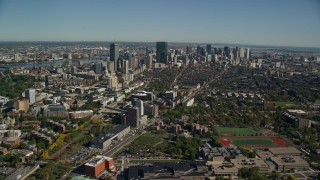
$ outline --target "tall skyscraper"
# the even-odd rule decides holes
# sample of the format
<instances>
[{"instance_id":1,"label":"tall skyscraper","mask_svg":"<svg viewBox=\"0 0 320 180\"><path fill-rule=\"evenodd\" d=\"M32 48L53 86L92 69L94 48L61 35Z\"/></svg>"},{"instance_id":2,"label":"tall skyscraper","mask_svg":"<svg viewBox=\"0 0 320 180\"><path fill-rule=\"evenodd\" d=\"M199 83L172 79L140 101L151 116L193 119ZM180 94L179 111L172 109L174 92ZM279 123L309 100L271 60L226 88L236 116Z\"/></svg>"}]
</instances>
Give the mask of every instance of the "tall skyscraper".
<instances>
[{"instance_id":1,"label":"tall skyscraper","mask_svg":"<svg viewBox=\"0 0 320 180\"><path fill-rule=\"evenodd\" d=\"M167 64L168 62L168 43L166 42L156 42L156 58L157 62Z\"/></svg>"},{"instance_id":2,"label":"tall skyscraper","mask_svg":"<svg viewBox=\"0 0 320 180\"><path fill-rule=\"evenodd\" d=\"M212 53L212 49L211 44L207 44L206 49L207 52L210 56Z\"/></svg>"},{"instance_id":3,"label":"tall skyscraper","mask_svg":"<svg viewBox=\"0 0 320 180\"><path fill-rule=\"evenodd\" d=\"M110 46L110 61L114 61L114 66L115 64L114 68L115 66L115 71L118 71L119 63L118 65L119 51L119 45L114 43L113 42Z\"/></svg>"},{"instance_id":4,"label":"tall skyscraper","mask_svg":"<svg viewBox=\"0 0 320 180\"><path fill-rule=\"evenodd\" d=\"M25 90L25 97L29 100L29 104L34 104L35 102L35 96L36 92L35 89L30 89L32 88Z\"/></svg>"}]
</instances>

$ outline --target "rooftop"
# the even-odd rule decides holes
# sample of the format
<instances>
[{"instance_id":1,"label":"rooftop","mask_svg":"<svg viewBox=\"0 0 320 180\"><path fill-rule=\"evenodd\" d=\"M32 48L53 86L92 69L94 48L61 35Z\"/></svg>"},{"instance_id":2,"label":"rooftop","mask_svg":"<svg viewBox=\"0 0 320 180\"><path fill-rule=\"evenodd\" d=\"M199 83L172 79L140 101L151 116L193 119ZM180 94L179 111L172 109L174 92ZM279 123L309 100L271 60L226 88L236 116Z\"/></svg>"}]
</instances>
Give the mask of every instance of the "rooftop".
<instances>
[{"instance_id":1,"label":"rooftop","mask_svg":"<svg viewBox=\"0 0 320 180\"><path fill-rule=\"evenodd\" d=\"M294 165L303 166L307 166L309 165L308 162L301 157L295 156L291 156L289 157L273 157L271 158L273 162L274 162L278 165L280 166L283 165Z\"/></svg>"},{"instance_id":2,"label":"rooftop","mask_svg":"<svg viewBox=\"0 0 320 180\"><path fill-rule=\"evenodd\" d=\"M277 155L282 155L297 154L301 154L302 152L296 148L292 147L277 147L275 148L269 148L269 150L272 154Z\"/></svg>"},{"instance_id":3,"label":"rooftop","mask_svg":"<svg viewBox=\"0 0 320 180\"><path fill-rule=\"evenodd\" d=\"M289 114L290 113L301 114L306 114L306 112L302 110L300 110L288 109Z\"/></svg>"},{"instance_id":4,"label":"rooftop","mask_svg":"<svg viewBox=\"0 0 320 180\"><path fill-rule=\"evenodd\" d=\"M110 157L98 155L97 156L89 160L85 165L85 166L89 166L94 167L98 165L98 164L105 163L103 162L107 160L108 161L112 160L112 158Z\"/></svg>"},{"instance_id":5,"label":"rooftop","mask_svg":"<svg viewBox=\"0 0 320 180\"><path fill-rule=\"evenodd\" d=\"M113 128L113 129L109 131L105 134L97 137L94 141L95 142L100 143L105 141L109 139L114 137L115 136L120 132L129 127L130 126L119 125Z\"/></svg>"}]
</instances>

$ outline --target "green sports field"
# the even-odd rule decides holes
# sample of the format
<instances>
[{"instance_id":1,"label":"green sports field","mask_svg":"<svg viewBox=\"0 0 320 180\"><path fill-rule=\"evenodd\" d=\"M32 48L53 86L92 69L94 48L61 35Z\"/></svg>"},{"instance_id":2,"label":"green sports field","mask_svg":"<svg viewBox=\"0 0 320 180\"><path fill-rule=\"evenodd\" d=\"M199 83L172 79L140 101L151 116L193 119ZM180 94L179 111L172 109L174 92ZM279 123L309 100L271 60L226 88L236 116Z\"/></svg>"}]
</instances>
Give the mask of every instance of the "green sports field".
<instances>
[{"instance_id":1,"label":"green sports field","mask_svg":"<svg viewBox=\"0 0 320 180\"><path fill-rule=\"evenodd\" d=\"M256 135L257 132L251 128L239 128L223 127L216 127L216 131L217 130L219 135L222 136L247 136Z\"/></svg>"},{"instance_id":2,"label":"green sports field","mask_svg":"<svg viewBox=\"0 0 320 180\"><path fill-rule=\"evenodd\" d=\"M233 138L232 137L231 142L234 146L276 146L276 145L271 139L267 138Z\"/></svg>"},{"instance_id":3,"label":"green sports field","mask_svg":"<svg viewBox=\"0 0 320 180\"><path fill-rule=\"evenodd\" d=\"M290 107L294 107L296 105L294 103L290 102L277 101L276 103L275 101L275 106L280 107L286 108Z\"/></svg>"}]
</instances>

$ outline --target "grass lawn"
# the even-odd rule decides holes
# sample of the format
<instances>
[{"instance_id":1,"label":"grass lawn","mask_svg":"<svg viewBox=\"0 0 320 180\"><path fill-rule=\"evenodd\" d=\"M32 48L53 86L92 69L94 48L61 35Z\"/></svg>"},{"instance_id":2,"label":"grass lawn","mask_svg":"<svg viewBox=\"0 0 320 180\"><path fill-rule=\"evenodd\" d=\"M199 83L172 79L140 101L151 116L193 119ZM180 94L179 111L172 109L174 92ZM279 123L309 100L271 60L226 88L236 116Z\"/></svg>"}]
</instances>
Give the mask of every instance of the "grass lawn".
<instances>
[{"instance_id":1,"label":"grass lawn","mask_svg":"<svg viewBox=\"0 0 320 180\"><path fill-rule=\"evenodd\" d=\"M161 159L157 160L151 159L139 159L137 160L130 160L130 163L134 163L132 164L139 163L178 163L183 161L184 160L178 159L163 159L163 160Z\"/></svg>"},{"instance_id":2,"label":"grass lawn","mask_svg":"<svg viewBox=\"0 0 320 180\"><path fill-rule=\"evenodd\" d=\"M232 140L231 141L234 146L276 146L276 145L271 139L265 138L232 138Z\"/></svg>"},{"instance_id":3,"label":"grass lawn","mask_svg":"<svg viewBox=\"0 0 320 180\"><path fill-rule=\"evenodd\" d=\"M294 107L295 105L295 104L291 102L287 102L277 101L275 102L275 106L286 108L289 107Z\"/></svg>"},{"instance_id":4,"label":"grass lawn","mask_svg":"<svg viewBox=\"0 0 320 180\"><path fill-rule=\"evenodd\" d=\"M255 135L257 133L254 129L250 128L239 128L223 127L216 127L216 131L217 130L219 135L222 136L235 136L233 135L240 136L248 136Z\"/></svg>"},{"instance_id":5,"label":"grass lawn","mask_svg":"<svg viewBox=\"0 0 320 180\"><path fill-rule=\"evenodd\" d=\"M146 132L146 133L142 135L135 140L134 139L133 144L140 145L144 145L146 146L150 145L154 145L158 143L159 142L161 142L161 135L152 133L150 132Z\"/></svg>"}]
</instances>

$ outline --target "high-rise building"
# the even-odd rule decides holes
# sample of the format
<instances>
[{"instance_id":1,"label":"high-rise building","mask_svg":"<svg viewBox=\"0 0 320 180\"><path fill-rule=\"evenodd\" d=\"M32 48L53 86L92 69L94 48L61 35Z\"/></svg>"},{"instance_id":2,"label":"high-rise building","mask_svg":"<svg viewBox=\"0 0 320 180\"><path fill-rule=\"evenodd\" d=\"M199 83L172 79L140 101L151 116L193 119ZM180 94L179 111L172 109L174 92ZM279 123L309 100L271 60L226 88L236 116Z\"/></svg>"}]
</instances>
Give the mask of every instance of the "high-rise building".
<instances>
[{"instance_id":1,"label":"high-rise building","mask_svg":"<svg viewBox=\"0 0 320 180\"><path fill-rule=\"evenodd\" d=\"M94 65L94 70L96 74L102 74L102 62L96 62Z\"/></svg>"},{"instance_id":2,"label":"high-rise building","mask_svg":"<svg viewBox=\"0 0 320 180\"><path fill-rule=\"evenodd\" d=\"M131 65L131 69L134 70L138 67L138 60L136 56L134 55L132 56Z\"/></svg>"},{"instance_id":3,"label":"high-rise building","mask_svg":"<svg viewBox=\"0 0 320 180\"><path fill-rule=\"evenodd\" d=\"M156 59L158 63L162 63L167 64L168 62L168 43L166 42L156 42Z\"/></svg>"},{"instance_id":4,"label":"high-rise building","mask_svg":"<svg viewBox=\"0 0 320 180\"><path fill-rule=\"evenodd\" d=\"M146 63L146 67L149 69L153 68L152 67L153 55L154 54L148 54Z\"/></svg>"},{"instance_id":5,"label":"high-rise building","mask_svg":"<svg viewBox=\"0 0 320 180\"><path fill-rule=\"evenodd\" d=\"M127 51L124 55L124 58L129 61L128 62L129 69L132 69L132 56L131 52Z\"/></svg>"},{"instance_id":6,"label":"high-rise building","mask_svg":"<svg viewBox=\"0 0 320 180\"><path fill-rule=\"evenodd\" d=\"M140 121L139 108L137 107L128 107L127 110L125 118L125 122L124 120L126 126L131 126L129 127L135 128L139 127L140 123Z\"/></svg>"},{"instance_id":7,"label":"high-rise building","mask_svg":"<svg viewBox=\"0 0 320 180\"><path fill-rule=\"evenodd\" d=\"M111 61L107 61L107 68L110 73L114 73L115 69L115 62Z\"/></svg>"},{"instance_id":8,"label":"high-rise building","mask_svg":"<svg viewBox=\"0 0 320 180\"><path fill-rule=\"evenodd\" d=\"M150 52L149 47L146 47L146 54L148 55Z\"/></svg>"},{"instance_id":9,"label":"high-rise building","mask_svg":"<svg viewBox=\"0 0 320 180\"><path fill-rule=\"evenodd\" d=\"M201 48L198 44L196 51L197 55L200 55L201 53Z\"/></svg>"},{"instance_id":10,"label":"high-rise building","mask_svg":"<svg viewBox=\"0 0 320 180\"><path fill-rule=\"evenodd\" d=\"M72 53L68 53L67 55L67 59L70 60L72 59Z\"/></svg>"},{"instance_id":11,"label":"high-rise building","mask_svg":"<svg viewBox=\"0 0 320 180\"><path fill-rule=\"evenodd\" d=\"M205 48L201 47L200 50L200 55L202 56L206 56L206 52Z\"/></svg>"},{"instance_id":12,"label":"high-rise building","mask_svg":"<svg viewBox=\"0 0 320 180\"><path fill-rule=\"evenodd\" d=\"M173 64L177 64L178 60L178 57L175 55L173 58Z\"/></svg>"},{"instance_id":13,"label":"high-rise building","mask_svg":"<svg viewBox=\"0 0 320 180\"><path fill-rule=\"evenodd\" d=\"M145 115L152 116L150 117L154 117L158 116L158 105L154 104L155 105L151 104L144 104L144 111Z\"/></svg>"},{"instance_id":14,"label":"high-rise building","mask_svg":"<svg viewBox=\"0 0 320 180\"><path fill-rule=\"evenodd\" d=\"M192 47L188 46L187 46L186 49L186 54L192 54L192 50L193 52Z\"/></svg>"},{"instance_id":15,"label":"high-rise building","mask_svg":"<svg viewBox=\"0 0 320 180\"><path fill-rule=\"evenodd\" d=\"M110 61L113 61L115 66L114 65L115 71L118 71L119 63L118 65L119 51L119 45L114 43L113 42L110 46Z\"/></svg>"},{"instance_id":16,"label":"high-rise building","mask_svg":"<svg viewBox=\"0 0 320 180\"><path fill-rule=\"evenodd\" d=\"M250 55L250 50L251 49L247 48L247 52L246 53L248 54L246 54L248 61L251 57L250 58L251 53Z\"/></svg>"},{"instance_id":17,"label":"high-rise building","mask_svg":"<svg viewBox=\"0 0 320 180\"><path fill-rule=\"evenodd\" d=\"M118 86L118 79L116 75L112 74L107 77L107 82L110 88L117 88Z\"/></svg>"},{"instance_id":18,"label":"high-rise building","mask_svg":"<svg viewBox=\"0 0 320 180\"><path fill-rule=\"evenodd\" d=\"M208 62L211 62L212 60L212 55L210 54L208 54L206 58L207 63Z\"/></svg>"},{"instance_id":19,"label":"high-rise building","mask_svg":"<svg viewBox=\"0 0 320 180\"><path fill-rule=\"evenodd\" d=\"M232 51L231 50L228 56L229 60L234 60L234 56Z\"/></svg>"},{"instance_id":20,"label":"high-rise building","mask_svg":"<svg viewBox=\"0 0 320 180\"><path fill-rule=\"evenodd\" d=\"M245 56L245 48L240 48L240 56L239 54L240 58L244 58Z\"/></svg>"},{"instance_id":21,"label":"high-rise building","mask_svg":"<svg viewBox=\"0 0 320 180\"><path fill-rule=\"evenodd\" d=\"M139 117L143 116L144 114L144 108L143 101L137 98L133 98L132 100L132 104L133 106L138 108L139 110Z\"/></svg>"},{"instance_id":22,"label":"high-rise building","mask_svg":"<svg viewBox=\"0 0 320 180\"><path fill-rule=\"evenodd\" d=\"M35 99L36 91L35 89L30 89L32 88L25 90L25 97L29 100L29 104L31 105L35 103L35 101L36 97Z\"/></svg>"},{"instance_id":23,"label":"high-rise building","mask_svg":"<svg viewBox=\"0 0 320 180\"><path fill-rule=\"evenodd\" d=\"M212 53L212 49L211 44L207 44L206 49L207 52L210 56Z\"/></svg>"},{"instance_id":24,"label":"high-rise building","mask_svg":"<svg viewBox=\"0 0 320 180\"><path fill-rule=\"evenodd\" d=\"M124 74L128 74L129 72L129 61L127 60L123 60L122 63L122 71Z\"/></svg>"},{"instance_id":25,"label":"high-rise building","mask_svg":"<svg viewBox=\"0 0 320 180\"><path fill-rule=\"evenodd\" d=\"M21 54L17 53L14 55L14 58L15 62L19 62L21 59L20 55Z\"/></svg>"}]
</instances>

